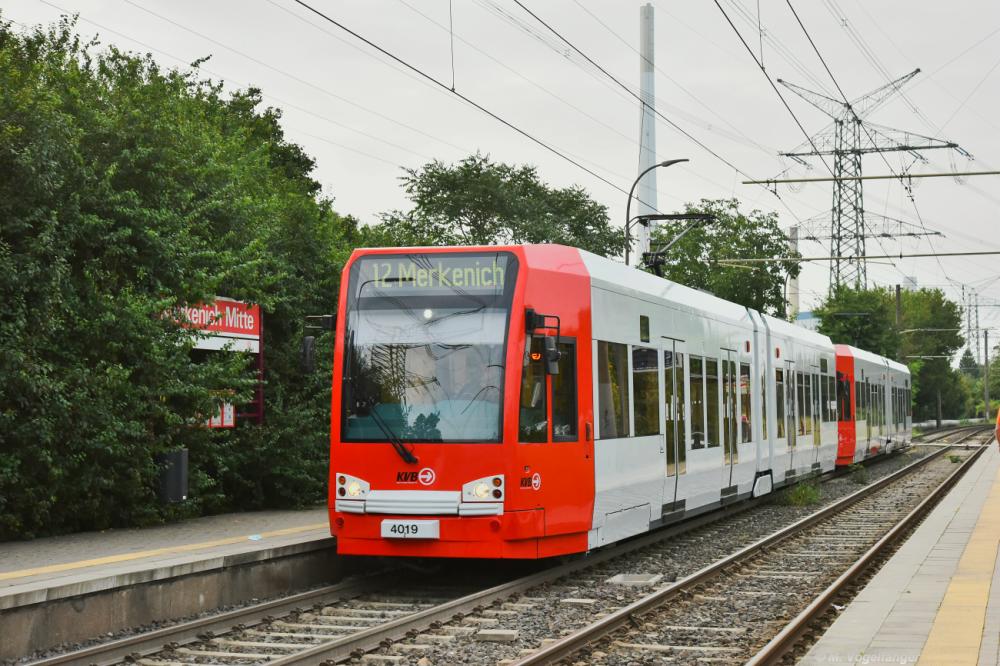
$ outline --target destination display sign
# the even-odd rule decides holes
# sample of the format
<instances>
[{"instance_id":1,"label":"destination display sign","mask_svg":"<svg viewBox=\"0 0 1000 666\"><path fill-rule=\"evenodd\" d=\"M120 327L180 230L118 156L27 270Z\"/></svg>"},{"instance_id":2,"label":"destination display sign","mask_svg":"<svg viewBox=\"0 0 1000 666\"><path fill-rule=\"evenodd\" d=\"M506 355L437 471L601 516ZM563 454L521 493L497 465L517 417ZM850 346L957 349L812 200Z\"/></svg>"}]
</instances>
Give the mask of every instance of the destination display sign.
<instances>
[{"instance_id":1,"label":"destination display sign","mask_svg":"<svg viewBox=\"0 0 1000 666\"><path fill-rule=\"evenodd\" d=\"M371 297L383 297L390 294L431 295L460 293L475 294L496 294L504 292L510 256L504 253L484 254L416 254L396 256L369 256L359 260L355 295L360 298Z\"/></svg>"}]
</instances>

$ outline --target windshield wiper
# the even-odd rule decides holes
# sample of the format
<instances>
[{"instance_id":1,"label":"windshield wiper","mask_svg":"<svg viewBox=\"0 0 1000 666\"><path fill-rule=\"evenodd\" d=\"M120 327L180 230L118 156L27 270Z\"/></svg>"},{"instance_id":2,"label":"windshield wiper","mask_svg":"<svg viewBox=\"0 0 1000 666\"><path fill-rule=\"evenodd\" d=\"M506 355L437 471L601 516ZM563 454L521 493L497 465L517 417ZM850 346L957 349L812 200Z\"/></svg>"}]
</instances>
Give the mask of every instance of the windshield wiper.
<instances>
[{"instance_id":1,"label":"windshield wiper","mask_svg":"<svg viewBox=\"0 0 1000 666\"><path fill-rule=\"evenodd\" d=\"M417 457L412 452L393 431L377 412L376 409L381 403L375 400L363 400L362 403L368 408L368 415L375 423L400 457L408 464L416 464L419 462Z\"/></svg>"}]
</instances>

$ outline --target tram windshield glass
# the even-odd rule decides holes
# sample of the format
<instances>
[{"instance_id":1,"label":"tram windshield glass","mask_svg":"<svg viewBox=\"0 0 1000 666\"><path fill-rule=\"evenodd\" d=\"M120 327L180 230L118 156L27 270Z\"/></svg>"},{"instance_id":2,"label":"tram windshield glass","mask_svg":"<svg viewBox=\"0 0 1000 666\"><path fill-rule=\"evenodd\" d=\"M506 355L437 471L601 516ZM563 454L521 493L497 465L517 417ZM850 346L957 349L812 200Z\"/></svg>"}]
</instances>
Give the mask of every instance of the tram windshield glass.
<instances>
[{"instance_id":1,"label":"tram windshield glass","mask_svg":"<svg viewBox=\"0 0 1000 666\"><path fill-rule=\"evenodd\" d=\"M517 272L517 259L508 252L481 253L371 255L356 260L351 269L347 304L342 401L342 440L365 442L497 442L501 439L505 354L511 300Z\"/></svg>"}]
</instances>

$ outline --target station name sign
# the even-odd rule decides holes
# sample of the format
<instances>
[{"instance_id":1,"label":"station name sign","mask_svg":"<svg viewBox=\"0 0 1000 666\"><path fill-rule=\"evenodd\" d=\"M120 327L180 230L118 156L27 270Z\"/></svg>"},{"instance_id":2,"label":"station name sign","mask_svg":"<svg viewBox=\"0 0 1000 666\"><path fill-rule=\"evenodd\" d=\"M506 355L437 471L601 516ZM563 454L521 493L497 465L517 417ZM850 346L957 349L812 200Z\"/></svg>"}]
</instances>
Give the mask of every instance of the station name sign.
<instances>
[{"instance_id":1,"label":"station name sign","mask_svg":"<svg viewBox=\"0 0 1000 666\"><path fill-rule=\"evenodd\" d=\"M177 319L182 326L202 331L211 335L201 336L196 340L195 348L212 350L229 349L235 351L247 351L258 354L260 348L261 320L259 305L218 297L211 303L200 303L179 308Z\"/></svg>"}]
</instances>

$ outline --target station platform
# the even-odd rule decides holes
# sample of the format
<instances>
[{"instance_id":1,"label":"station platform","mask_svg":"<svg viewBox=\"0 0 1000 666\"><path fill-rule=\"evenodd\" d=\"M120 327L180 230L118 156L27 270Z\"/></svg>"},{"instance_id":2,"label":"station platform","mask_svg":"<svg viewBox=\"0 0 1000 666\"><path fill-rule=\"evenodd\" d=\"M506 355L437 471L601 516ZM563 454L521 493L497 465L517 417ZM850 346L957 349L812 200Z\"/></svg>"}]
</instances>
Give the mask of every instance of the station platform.
<instances>
[{"instance_id":1,"label":"station platform","mask_svg":"<svg viewBox=\"0 0 1000 666\"><path fill-rule=\"evenodd\" d=\"M340 575L335 553L335 540L330 536L325 507L298 511L268 511L210 516L162 526L83 533L18 542L0 542L0 636L25 637L25 641L0 641L0 660L25 654L18 649L36 649L41 645L80 640L162 619L183 617L332 580ZM57 626L61 635L40 640Z\"/></svg>"},{"instance_id":2,"label":"station platform","mask_svg":"<svg viewBox=\"0 0 1000 666\"><path fill-rule=\"evenodd\" d=\"M869 582L806 655L799 664L917 664L925 666L1000 666L1000 469L1000 453L994 441L910 537Z\"/></svg>"}]
</instances>

